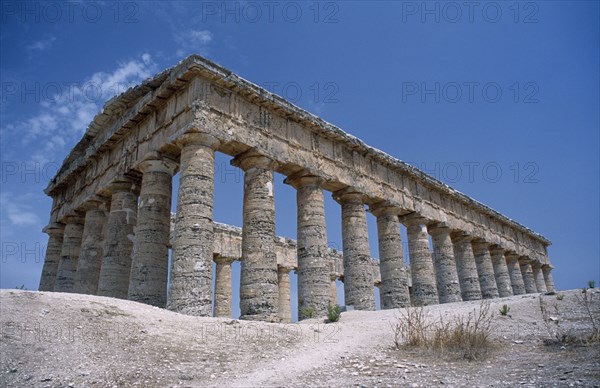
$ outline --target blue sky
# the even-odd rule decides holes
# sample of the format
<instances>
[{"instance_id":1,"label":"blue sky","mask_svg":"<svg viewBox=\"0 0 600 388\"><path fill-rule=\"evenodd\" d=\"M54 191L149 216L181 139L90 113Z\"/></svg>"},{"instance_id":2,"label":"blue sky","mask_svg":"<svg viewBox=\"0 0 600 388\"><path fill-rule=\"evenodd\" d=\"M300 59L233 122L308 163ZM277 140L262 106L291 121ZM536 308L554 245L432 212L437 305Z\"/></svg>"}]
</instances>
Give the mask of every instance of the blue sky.
<instances>
[{"instance_id":1,"label":"blue sky","mask_svg":"<svg viewBox=\"0 0 600 388\"><path fill-rule=\"evenodd\" d=\"M395 157L408 162L549 238L554 244L548 249L559 289L581 288L592 278L600 283L599 232L599 46L599 3L590 1L480 2L258 2L183 1L177 2L25 2L5 1L1 3L1 164L0 220L2 251L0 287L37 289L47 237L40 231L47 222L51 200L41 192L105 100L195 52L278 94ZM242 194L241 173L228 166L229 156L217 155L215 220L241 226ZM290 237L296 236L295 192L278 177L276 187L277 233ZM325 193L329 244L341 247L340 209ZM372 256L378 257L375 219L368 215Z\"/></svg>"}]
</instances>

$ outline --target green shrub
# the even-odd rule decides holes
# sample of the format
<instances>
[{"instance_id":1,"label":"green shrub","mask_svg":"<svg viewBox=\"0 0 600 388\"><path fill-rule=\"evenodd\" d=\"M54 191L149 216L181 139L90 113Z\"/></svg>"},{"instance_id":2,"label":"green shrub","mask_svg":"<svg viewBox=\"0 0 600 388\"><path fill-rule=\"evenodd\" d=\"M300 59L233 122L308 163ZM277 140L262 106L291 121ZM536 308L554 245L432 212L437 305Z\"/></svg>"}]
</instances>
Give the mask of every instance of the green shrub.
<instances>
[{"instance_id":1,"label":"green shrub","mask_svg":"<svg viewBox=\"0 0 600 388\"><path fill-rule=\"evenodd\" d=\"M556 297L556 299L560 301L564 299L564 294L557 294Z\"/></svg>"},{"instance_id":2,"label":"green shrub","mask_svg":"<svg viewBox=\"0 0 600 388\"><path fill-rule=\"evenodd\" d=\"M589 280L588 283L588 288L592 289L595 288L595 280Z\"/></svg>"},{"instance_id":3,"label":"green shrub","mask_svg":"<svg viewBox=\"0 0 600 388\"><path fill-rule=\"evenodd\" d=\"M328 303L327 310L327 318L329 322L338 322L341 316L341 307L338 305L333 305L330 303Z\"/></svg>"},{"instance_id":4,"label":"green shrub","mask_svg":"<svg viewBox=\"0 0 600 388\"><path fill-rule=\"evenodd\" d=\"M302 318L313 318L315 315L315 311L314 307L310 306L305 306L300 309L301 317Z\"/></svg>"},{"instance_id":5,"label":"green shrub","mask_svg":"<svg viewBox=\"0 0 600 388\"><path fill-rule=\"evenodd\" d=\"M510 310L510 307L506 304L505 303L499 311L502 316L507 316Z\"/></svg>"}]
</instances>

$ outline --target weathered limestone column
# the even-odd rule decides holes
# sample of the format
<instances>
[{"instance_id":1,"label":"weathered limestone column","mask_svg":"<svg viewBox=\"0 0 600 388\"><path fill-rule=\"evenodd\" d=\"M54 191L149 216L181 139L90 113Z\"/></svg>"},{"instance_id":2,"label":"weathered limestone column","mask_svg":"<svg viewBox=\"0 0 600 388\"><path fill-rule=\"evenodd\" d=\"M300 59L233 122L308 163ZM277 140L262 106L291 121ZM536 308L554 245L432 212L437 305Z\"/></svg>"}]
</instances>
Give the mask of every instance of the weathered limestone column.
<instances>
[{"instance_id":1,"label":"weathered limestone column","mask_svg":"<svg viewBox=\"0 0 600 388\"><path fill-rule=\"evenodd\" d=\"M179 184L174 239L172 243L172 265L167 303L168 309L188 315L211 316L212 311L212 286L213 236L214 178L214 150L219 146L219 141L210 135L199 133L186 133L177 140L181 148Z\"/></svg>"},{"instance_id":2,"label":"weathered limestone column","mask_svg":"<svg viewBox=\"0 0 600 388\"><path fill-rule=\"evenodd\" d=\"M232 164L241 168L245 171L244 178L244 194L242 240L242 260L240 290L240 299L241 319L279 322L279 297L277 261L275 247L275 215L273 174L274 162L270 159L251 150L232 159Z\"/></svg>"},{"instance_id":3,"label":"weathered limestone column","mask_svg":"<svg viewBox=\"0 0 600 388\"><path fill-rule=\"evenodd\" d=\"M99 197L97 197L88 201L85 205L85 220L84 224L81 249L75 280L74 292L78 293L96 295L103 256L104 233L107 219L107 210L105 200Z\"/></svg>"},{"instance_id":4,"label":"weathered limestone column","mask_svg":"<svg viewBox=\"0 0 600 388\"><path fill-rule=\"evenodd\" d=\"M134 239L134 229L136 224L138 203L138 188L135 182L123 179L112 183L108 188L112 193L110 210L107 220L103 257L98 286L98 295L126 299L128 294L130 272Z\"/></svg>"},{"instance_id":5,"label":"weathered limestone column","mask_svg":"<svg viewBox=\"0 0 600 388\"><path fill-rule=\"evenodd\" d=\"M552 274L551 272L553 268L552 266L548 264L543 264L542 267L543 276L545 281L547 291L550 292L556 292L555 286Z\"/></svg>"},{"instance_id":6,"label":"weathered limestone column","mask_svg":"<svg viewBox=\"0 0 600 388\"><path fill-rule=\"evenodd\" d=\"M464 234L461 232L457 232L452 234L452 240L454 244L454 252L457 265L457 269L461 291L461 296L463 301L476 300L482 299L482 296L479 279L471 242L472 237Z\"/></svg>"},{"instance_id":7,"label":"weathered limestone column","mask_svg":"<svg viewBox=\"0 0 600 388\"><path fill-rule=\"evenodd\" d=\"M521 256L519 259L519 263L525 287L525 292L529 294L530 293L537 293L537 290L533 273L531 262L527 257Z\"/></svg>"},{"instance_id":8,"label":"weathered limestone column","mask_svg":"<svg viewBox=\"0 0 600 388\"><path fill-rule=\"evenodd\" d=\"M496 282L498 288L498 292L500 297L505 297L512 296L513 292L510 278L508 270L507 263L504 253L504 249L496 245L490 247L491 258Z\"/></svg>"},{"instance_id":9,"label":"weathered limestone column","mask_svg":"<svg viewBox=\"0 0 600 388\"><path fill-rule=\"evenodd\" d=\"M301 311L308 306L313 308L316 316L322 316L326 314L327 306L330 301L330 287L328 258L329 254L328 249L323 192L320 186L321 178L308 175L304 171L287 178L285 182L297 189L297 254L298 266L297 270L298 280L298 298L299 320L306 318Z\"/></svg>"},{"instance_id":10,"label":"weathered limestone column","mask_svg":"<svg viewBox=\"0 0 600 388\"><path fill-rule=\"evenodd\" d=\"M547 288L545 283L545 279L543 274L541 265L539 262L535 261L531 264L532 266L533 274L537 291L538 292L542 293L546 293L547 292Z\"/></svg>"},{"instance_id":11,"label":"weathered limestone column","mask_svg":"<svg viewBox=\"0 0 600 388\"><path fill-rule=\"evenodd\" d=\"M332 305L333 306L337 305L337 288L336 281L337 277L333 275L330 275L330 301Z\"/></svg>"},{"instance_id":12,"label":"weathered limestone column","mask_svg":"<svg viewBox=\"0 0 600 388\"><path fill-rule=\"evenodd\" d=\"M434 305L439 303L436 281L429 241L427 225L428 220L417 214L412 214L403 218L402 222L406 225L409 251L412 281L412 301L414 306Z\"/></svg>"},{"instance_id":13,"label":"weathered limestone column","mask_svg":"<svg viewBox=\"0 0 600 388\"><path fill-rule=\"evenodd\" d=\"M176 167L176 163L168 159L160 157L156 152L138 166L143 175L141 185L137 221L135 229L135 241L129 282L128 299L164 308L167 300L168 262L168 251L170 227L172 181L172 177Z\"/></svg>"},{"instance_id":14,"label":"weathered limestone column","mask_svg":"<svg viewBox=\"0 0 600 388\"><path fill-rule=\"evenodd\" d=\"M334 199L341 205L342 225L343 253L344 281L345 305L351 305L358 310L375 310L374 291L366 216L364 205L364 195L349 188L338 191L333 194Z\"/></svg>"},{"instance_id":15,"label":"weathered limestone column","mask_svg":"<svg viewBox=\"0 0 600 388\"><path fill-rule=\"evenodd\" d=\"M291 268L283 266L278 266L278 282L279 304L279 312L280 322L287 323L291 322L291 313L290 290L290 278L289 274L291 270Z\"/></svg>"},{"instance_id":16,"label":"weathered limestone column","mask_svg":"<svg viewBox=\"0 0 600 388\"><path fill-rule=\"evenodd\" d=\"M59 292L73 292L76 271L78 263L77 262L80 254L82 239L84 219L81 214L65 216L65 228L61 252L61 256L57 271L57 275L55 284L54 291Z\"/></svg>"},{"instance_id":17,"label":"weathered limestone column","mask_svg":"<svg viewBox=\"0 0 600 388\"><path fill-rule=\"evenodd\" d=\"M499 293L497 287L493 266L489 249L490 244L480 239L477 239L472 242L476 265L483 299L499 298Z\"/></svg>"},{"instance_id":18,"label":"weathered limestone column","mask_svg":"<svg viewBox=\"0 0 600 388\"><path fill-rule=\"evenodd\" d=\"M55 284L61 255L65 225L61 223L51 223L43 228L43 232L49 235L43 267L40 280L39 291L53 291Z\"/></svg>"},{"instance_id":19,"label":"weathered limestone column","mask_svg":"<svg viewBox=\"0 0 600 388\"><path fill-rule=\"evenodd\" d=\"M378 241L379 251L379 260L381 279L380 293L381 309L389 309L406 307L410 306L410 299L408 283L408 274L404 264L402 242L400 232L399 209L384 204L376 206L372 206L370 210L377 218Z\"/></svg>"},{"instance_id":20,"label":"weathered limestone column","mask_svg":"<svg viewBox=\"0 0 600 388\"><path fill-rule=\"evenodd\" d=\"M234 259L228 257L216 256L214 260L216 264L215 279L214 315L214 317L221 317L232 318L232 270L231 265Z\"/></svg>"},{"instance_id":21,"label":"weathered limestone column","mask_svg":"<svg viewBox=\"0 0 600 388\"><path fill-rule=\"evenodd\" d=\"M460 284L457 271L457 267L454 255L454 249L450 234L451 230L447 226L440 224L435 224L429 227L429 231L432 237L433 249L433 262L435 270L437 287L440 303L449 303L462 301Z\"/></svg>"},{"instance_id":22,"label":"weathered limestone column","mask_svg":"<svg viewBox=\"0 0 600 388\"><path fill-rule=\"evenodd\" d=\"M514 295L518 295L525 294L525 287L523 279L520 265L518 259L518 255L513 252L506 252L505 255L513 292Z\"/></svg>"}]
</instances>

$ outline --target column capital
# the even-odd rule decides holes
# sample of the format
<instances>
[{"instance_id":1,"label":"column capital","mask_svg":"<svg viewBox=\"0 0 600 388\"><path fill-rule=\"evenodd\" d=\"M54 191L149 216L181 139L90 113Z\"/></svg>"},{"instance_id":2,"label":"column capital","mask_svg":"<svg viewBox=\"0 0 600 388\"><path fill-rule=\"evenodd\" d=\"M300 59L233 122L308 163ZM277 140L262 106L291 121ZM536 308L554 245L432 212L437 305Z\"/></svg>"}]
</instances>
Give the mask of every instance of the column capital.
<instances>
[{"instance_id":1,"label":"column capital","mask_svg":"<svg viewBox=\"0 0 600 388\"><path fill-rule=\"evenodd\" d=\"M223 264L230 265L233 261L237 260L236 258L223 256L219 255L217 255L213 257L213 261L218 264Z\"/></svg>"},{"instance_id":2,"label":"column capital","mask_svg":"<svg viewBox=\"0 0 600 388\"><path fill-rule=\"evenodd\" d=\"M75 211L71 213L66 215L63 219L65 224L79 224L83 225L84 223L85 217L84 213L77 211Z\"/></svg>"},{"instance_id":3,"label":"column capital","mask_svg":"<svg viewBox=\"0 0 600 388\"><path fill-rule=\"evenodd\" d=\"M222 142L211 134L199 132L194 132L188 131L177 138L174 143L181 148L190 145L197 145L207 147L216 150Z\"/></svg>"},{"instance_id":4,"label":"column capital","mask_svg":"<svg viewBox=\"0 0 600 388\"><path fill-rule=\"evenodd\" d=\"M106 188L113 194L119 192L133 192L139 194L140 187L139 183L137 179L133 179L126 177L119 177L111 182Z\"/></svg>"},{"instance_id":5,"label":"column capital","mask_svg":"<svg viewBox=\"0 0 600 388\"><path fill-rule=\"evenodd\" d=\"M151 172L161 172L173 175L177 167L177 164L174 160L164 157L159 153L155 151L152 151L145 156L138 166L138 168L142 173Z\"/></svg>"},{"instance_id":6,"label":"column capital","mask_svg":"<svg viewBox=\"0 0 600 388\"><path fill-rule=\"evenodd\" d=\"M284 183L288 184L297 189L307 186L316 186L320 187L324 180L322 177L313 174L306 170L303 170L296 172L285 178Z\"/></svg>"},{"instance_id":7,"label":"column capital","mask_svg":"<svg viewBox=\"0 0 600 388\"><path fill-rule=\"evenodd\" d=\"M275 166L275 161L264 155L252 148L245 152L234 157L231 161L231 165L238 167L245 171L252 168L260 168L268 170L274 170Z\"/></svg>"},{"instance_id":8,"label":"column capital","mask_svg":"<svg viewBox=\"0 0 600 388\"><path fill-rule=\"evenodd\" d=\"M432 234L437 234L446 233L451 234L452 230L449 225L445 222L434 222L427 225L428 229L428 231Z\"/></svg>"},{"instance_id":9,"label":"column capital","mask_svg":"<svg viewBox=\"0 0 600 388\"><path fill-rule=\"evenodd\" d=\"M474 238L473 237L472 243L475 248L481 248L483 249L490 246L492 244L480 238L476 238L478 237Z\"/></svg>"},{"instance_id":10,"label":"column capital","mask_svg":"<svg viewBox=\"0 0 600 388\"><path fill-rule=\"evenodd\" d=\"M491 254L494 255L505 254L505 249L500 246L496 244L491 244L489 248Z\"/></svg>"},{"instance_id":11,"label":"column capital","mask_svg":"<svg viewBox=\"0 0 600 388\"><path fill-rule=\"evenodd\" d=\"M415 225L423 225L428 226L432 221L428 219L420 214L416 212L414 212L401 217L400 216L400 220L404 225L408 226Z\"/></svg>"},{"instance_id":12,"label":"column capital","mask_svg":"<svg viewBox=\"0 0 600 388\"><path fill-rule=\"evenodd\" d=\"M100 209L101 210L107 210L106 205L109 201L109 199L95 194L86 198L85 202L79 207L79 209L86 212L90 210Z\"/></svg>"},{"instance_id":13,"label":"column capital","mask_svg":"<svg viewBox=\"0 0 600 388\"><path fill-rule=\"evenodd\" d=\"M65 223L54 222L50 223L42 229L42 232L47 234L50 236L60 236L64 234Z\"/></svg>"},{"instance_id":14,"label":"column capital","mask_svg":"<svg viewBox=\"0 0 600 388\"><path fill-rule=\"evenodd\" d=\"M460 230L456 230L456 231L451 232L451 238L454 243L464 242L468 242L472 241L475 237L470 235L465 232Z\"/></svg>"},{"instance_id":15,"label":"column capital","mask_svg":"<svg viewBox=\"0 0 600 388\"><path fill-rule=\"evenodd\" d=\"M289 266L278 264L277 267L278 273L287 274L292 270L295 269L291 266Z\"/></svg>"},{"instance_id":16,"label":"column capital","mask_svg":"<svg viewBox=\"0 0 600 388\"><path fill-rule=\"evenodd\" d=\"M515 251L507 250L509 251L505 251L505 258L508 260L513 260L518 258L519 256Z\"/></svg>"},{"instance_id":17,"label":"column capital","mask_svg":"<svg viewBox=\"0 0 600 388\"><path fill-rule=\"evenodd\" d=\"M555 268L553 265L549 264L543 264L541 267L543 268L541 269L552 270Z\"/></svg>"},{"instance_id":18,"label":"column capital","mask_svg":"<svg viewBox=\"0 0 600 388\"><path fill-rule=\"evenodd\" d=\"M369 211L376 217L392 215L399 216L403 213L403 209L400 208L387 201L383 201L373 204L369 205Z\"/></svg>"},{"instance_id":19,"label":"column capital","mask_svg":"<svg viewBox=\"0 0 600 388\"><path fill-rule=\"evenodd\" d=\"M335 201L341 204L344 203L359 203L364 204L367 196L359 191L352 187L349 187L342 189L332 193L332 196Z\"/></svg>"},{"instance_id":20,"label":"column capital","mask_svg":"<svg viewBox=\"0 0 600 388\"><path fill-rule=\"evenodd\" d=\"M519 263L522 264L532 264L533 262L533 260L526 256L519 256L518 259Z\"/></svg>"}]
</instances>

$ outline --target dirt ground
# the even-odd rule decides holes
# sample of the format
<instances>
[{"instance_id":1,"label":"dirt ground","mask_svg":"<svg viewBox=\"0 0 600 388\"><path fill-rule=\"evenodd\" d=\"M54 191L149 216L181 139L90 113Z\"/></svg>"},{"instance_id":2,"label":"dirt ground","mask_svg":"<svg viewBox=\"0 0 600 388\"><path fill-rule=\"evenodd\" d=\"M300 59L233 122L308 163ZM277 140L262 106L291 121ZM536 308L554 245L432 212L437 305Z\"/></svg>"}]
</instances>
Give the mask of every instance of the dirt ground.
<instances>
[{"instance_id":1,"label":"dirt ground","mask_svg":"<svg viewBox=\"0 0 600 388\"><path fill-rule=\"evenodd\" d=\"M555 333L581 336L592 330L592 322L588 312L579 300L583 294L578 290L559 292L564 296L532 294L491 300L493 346L488 355L478 361L467 361L452 355L394 347L392 326L401 313L397 310L343 312L340 322L325 324L323 318L306 320L296 324L273 324L226 319L191 317L130 301L86 295L12 290L0 290L0 387L196 387L219 386L260 387L362 386L366 387L497 386L553 387L572 386L600 387L600 343L544 343L556 337ZM427 306L424 311L430 320L465 315L480 307L480 301ZM592 315L600 323L600 290L590 290ZM509 316L500 316L499 309L504 303L510 307ZM549 312L543 320L540 301Z\"/></svg>"}]
</instances>

